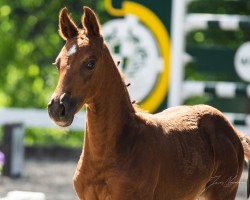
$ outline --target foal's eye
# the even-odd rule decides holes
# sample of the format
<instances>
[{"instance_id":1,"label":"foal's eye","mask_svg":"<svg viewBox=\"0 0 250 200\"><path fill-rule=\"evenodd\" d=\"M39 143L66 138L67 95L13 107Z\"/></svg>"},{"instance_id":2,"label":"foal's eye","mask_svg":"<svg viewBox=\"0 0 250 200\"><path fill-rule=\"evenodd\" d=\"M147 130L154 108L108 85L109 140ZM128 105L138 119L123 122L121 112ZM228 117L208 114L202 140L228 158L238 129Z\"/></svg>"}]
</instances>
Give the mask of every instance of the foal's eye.
<instances>
[{"instance_id":1,"label":"foal's eye","mask_svg":"<svg viewBox=\"0 0 250 200\"><path fill-rule=\"evenodd\" d=\"M94 69L96 63L96 59L92 58L86 63L86 68L90 70Z\"/></svg>"}]
</instances>

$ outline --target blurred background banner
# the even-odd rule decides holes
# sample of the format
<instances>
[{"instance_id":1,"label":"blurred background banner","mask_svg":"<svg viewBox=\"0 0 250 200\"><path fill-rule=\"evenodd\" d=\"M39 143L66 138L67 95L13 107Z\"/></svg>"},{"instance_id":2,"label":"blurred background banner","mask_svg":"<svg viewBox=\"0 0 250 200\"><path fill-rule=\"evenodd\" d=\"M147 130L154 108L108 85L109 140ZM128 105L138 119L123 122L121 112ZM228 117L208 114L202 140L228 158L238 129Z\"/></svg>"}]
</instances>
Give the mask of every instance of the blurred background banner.
<instances>
[{"instance_id":1,"label":"blurred background banner","mask_svg":"<svg viewBox=\"0 0 250 200\"><path fill-rule=\"evenodd\" d=\"M118 18L116 18L111 20L104 24L103 29L104 36L115 59L121 62L120 67L124 73L127 81L132 83L132 86L128 88L132 99L137 101L143 109L153 112L166 108L166 98L169 86L170 58L170 36L171 8L172 10L171 1L160 1L162 0L152 1L147 0L143 1L138 0L132 1L127 1L121 0L119 1L105 0L105 7L109 14Z\"/></svg>"}]
</instances>

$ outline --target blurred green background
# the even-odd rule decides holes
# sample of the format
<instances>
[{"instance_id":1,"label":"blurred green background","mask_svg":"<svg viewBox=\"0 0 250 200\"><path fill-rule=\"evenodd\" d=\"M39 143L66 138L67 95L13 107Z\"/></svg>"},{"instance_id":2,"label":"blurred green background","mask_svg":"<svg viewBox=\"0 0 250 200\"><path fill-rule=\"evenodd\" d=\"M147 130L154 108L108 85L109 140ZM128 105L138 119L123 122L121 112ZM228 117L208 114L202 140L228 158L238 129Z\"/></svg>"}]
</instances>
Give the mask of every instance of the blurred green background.
<instances>
[{"instance_id":1,"label":"blurred green background","mask_svg":"<svg viewBox=\"0 0 250 200\"><path fill-rule=\"evenodd\" d=\"M73 13L73 17L80 26L82 11L83 1L74 0L69 1L53 0L49 1L41 0L33 0L7 1L1 0L0 7L0 81L0 107L27 107L46 108L47 103L56 85L57 79L57 70L51 64L54 60L62 47L64 42L58 35L58 13L62 7L67 6L69 11ZM97 2L93 1L84 1L84 4L93 7L100 14L104 12L104 6L102 1Z\"/></svg>"},{"instance_id":2,"label":"blurred green background","mask_svg":"<svg viewBox=\"0 0 250 200\"><path fill-rule=\"evenodd\" d=\"M105 12L104 1L100 0L26 0L12 1L0 0L0 107L44 108L47 108L47 103L56 86L57 80L57 69L51 65L65 42L58 36L58 13L62 7L67 6L77 24L81 26L82 5L88 5L95 10L99 16L102 24L112 17ZM187 45L190 47L204 47L209 48L215 46L217 47L236 48L245 41L250 40L250 30L225 31L217 30L203 31L197 30L187 34ZM58 130L26 129L26 136L25 141L26 145L52 145L61 146L78 147L82 145L83 134L80 132L72 132L64 130ZM250 11L250 0L232 1L201 0L192 2L188 7L188 12L203 13L249 15ZM194 80L205 80L212 77L215 80L227 80L221 75L205 75L195 71L195 66L191 65L187 71L186 78ZM193 98L185 103L187 104L200 103L206 103L210 100L208 96Z\"/></svg>"}]
</instances>

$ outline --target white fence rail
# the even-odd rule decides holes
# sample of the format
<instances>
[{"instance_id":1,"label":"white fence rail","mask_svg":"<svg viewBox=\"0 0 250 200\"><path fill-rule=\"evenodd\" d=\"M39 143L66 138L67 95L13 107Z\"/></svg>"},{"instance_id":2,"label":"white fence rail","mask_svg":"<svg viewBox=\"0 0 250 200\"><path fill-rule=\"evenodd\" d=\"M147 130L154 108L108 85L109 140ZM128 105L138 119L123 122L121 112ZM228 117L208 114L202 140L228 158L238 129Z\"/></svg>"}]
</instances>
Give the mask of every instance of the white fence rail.
<instances>
[{"instance_id":1,"label":"white fence rail","mask_svg":"<svg viewBox=\"0 0 250 200\"><path fill-rule=\"evenodd\" d=\"M218 28L222 30L238 30L242 28L250 28L250 18L249 16L237 15L215 14L187 14L185 20L185 31L188 32L192 30L199 29L206 30L210 28L214 27Z\"/></svg>"},{"instance_id":2,"label":"white fence rail","mask_svg":"<svg viewBox=\"0 0 250 200\"><path fill-rule=\"evenodd\" d=\"M184 81L183 85L182 86L182 101L183 101L188 98L194 96L201 96L207 93L211 93L216 96L218 97L229 98L233 98L237 96L243 96L250 99L250 84L243 84L232 82L215 82L209 81L211 82L195 81Z\"/></svg>"},{"instance_id":3,"label":"white fence rail","mask_svg":"<svg viewBox=\"0 0 250 200\"><path fill-rule=\"evenodd\" d=\"M60 128L56 125L55 125L49 117L47 110L39 109L32 109L12 108L0 108L0 125L2 125L10 123L21 123L26 127L50 128ZM83 111L76 114L74 121L70 127L67 129L79 130L83 130L85 126L85 114L87 114Z\"/></svg>"},{"instance_id":4,"label":"white fence rail","mask_svg":"<svg viewBox=\"0 0 250 200\"><path fill-rule=\"evenodd\" d=\"M0 108L0 125L2 125L12 123L21 123L26 127L48 128L60 128L52 122L52 121L49 117L47 110L39 109L32 109L12 108ZM239 114L235 113L224 113L227 118L231 123L235 125L237 129L249 135L250 135L250 115ZM86 127L85 126L86 113L84 111L77 113L74 120L71 126L66 129L77 130L82 130Z\"/></svg>"}]
</instances>

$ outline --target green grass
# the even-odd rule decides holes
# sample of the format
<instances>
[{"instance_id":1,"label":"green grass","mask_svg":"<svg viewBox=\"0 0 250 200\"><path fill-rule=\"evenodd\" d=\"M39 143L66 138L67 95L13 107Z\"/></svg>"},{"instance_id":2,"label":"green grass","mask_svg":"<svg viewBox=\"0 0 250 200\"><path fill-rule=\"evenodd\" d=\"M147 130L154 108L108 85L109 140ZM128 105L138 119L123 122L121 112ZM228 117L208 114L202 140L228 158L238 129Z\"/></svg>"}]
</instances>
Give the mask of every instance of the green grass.
<instances>
[{"instance_id":1,"label":"green grass","mask_svg":"<svg viewBox=\"0 0 250 200\"><path fill-rule=\"evenodd\" d=\"M82 147L83 143L83 131L73 131L67 130L61 129L63 130L57 129L49 129L31 128L27 128L25 131L25 145L30 146L49 146L70 147L74 147L74 148L78 147Z\"/></svg>"},{"instance_id":2,"label":"green grass","mask_svg":"<svg viewBox=\"0 0 250 200\"><path fill-rule=\"evenodd\" d=\"M74 131L63 129L51 129L31 128L26 128L25 131L25 135L24 142L26 146L31 146L58 147L66 147L77 148L82 147L83 143L83 139L84 133L83 131ZM2 143L3 137L3 130L1 126L0 128L0 144Z\"/></svg>"}]
</instances>

